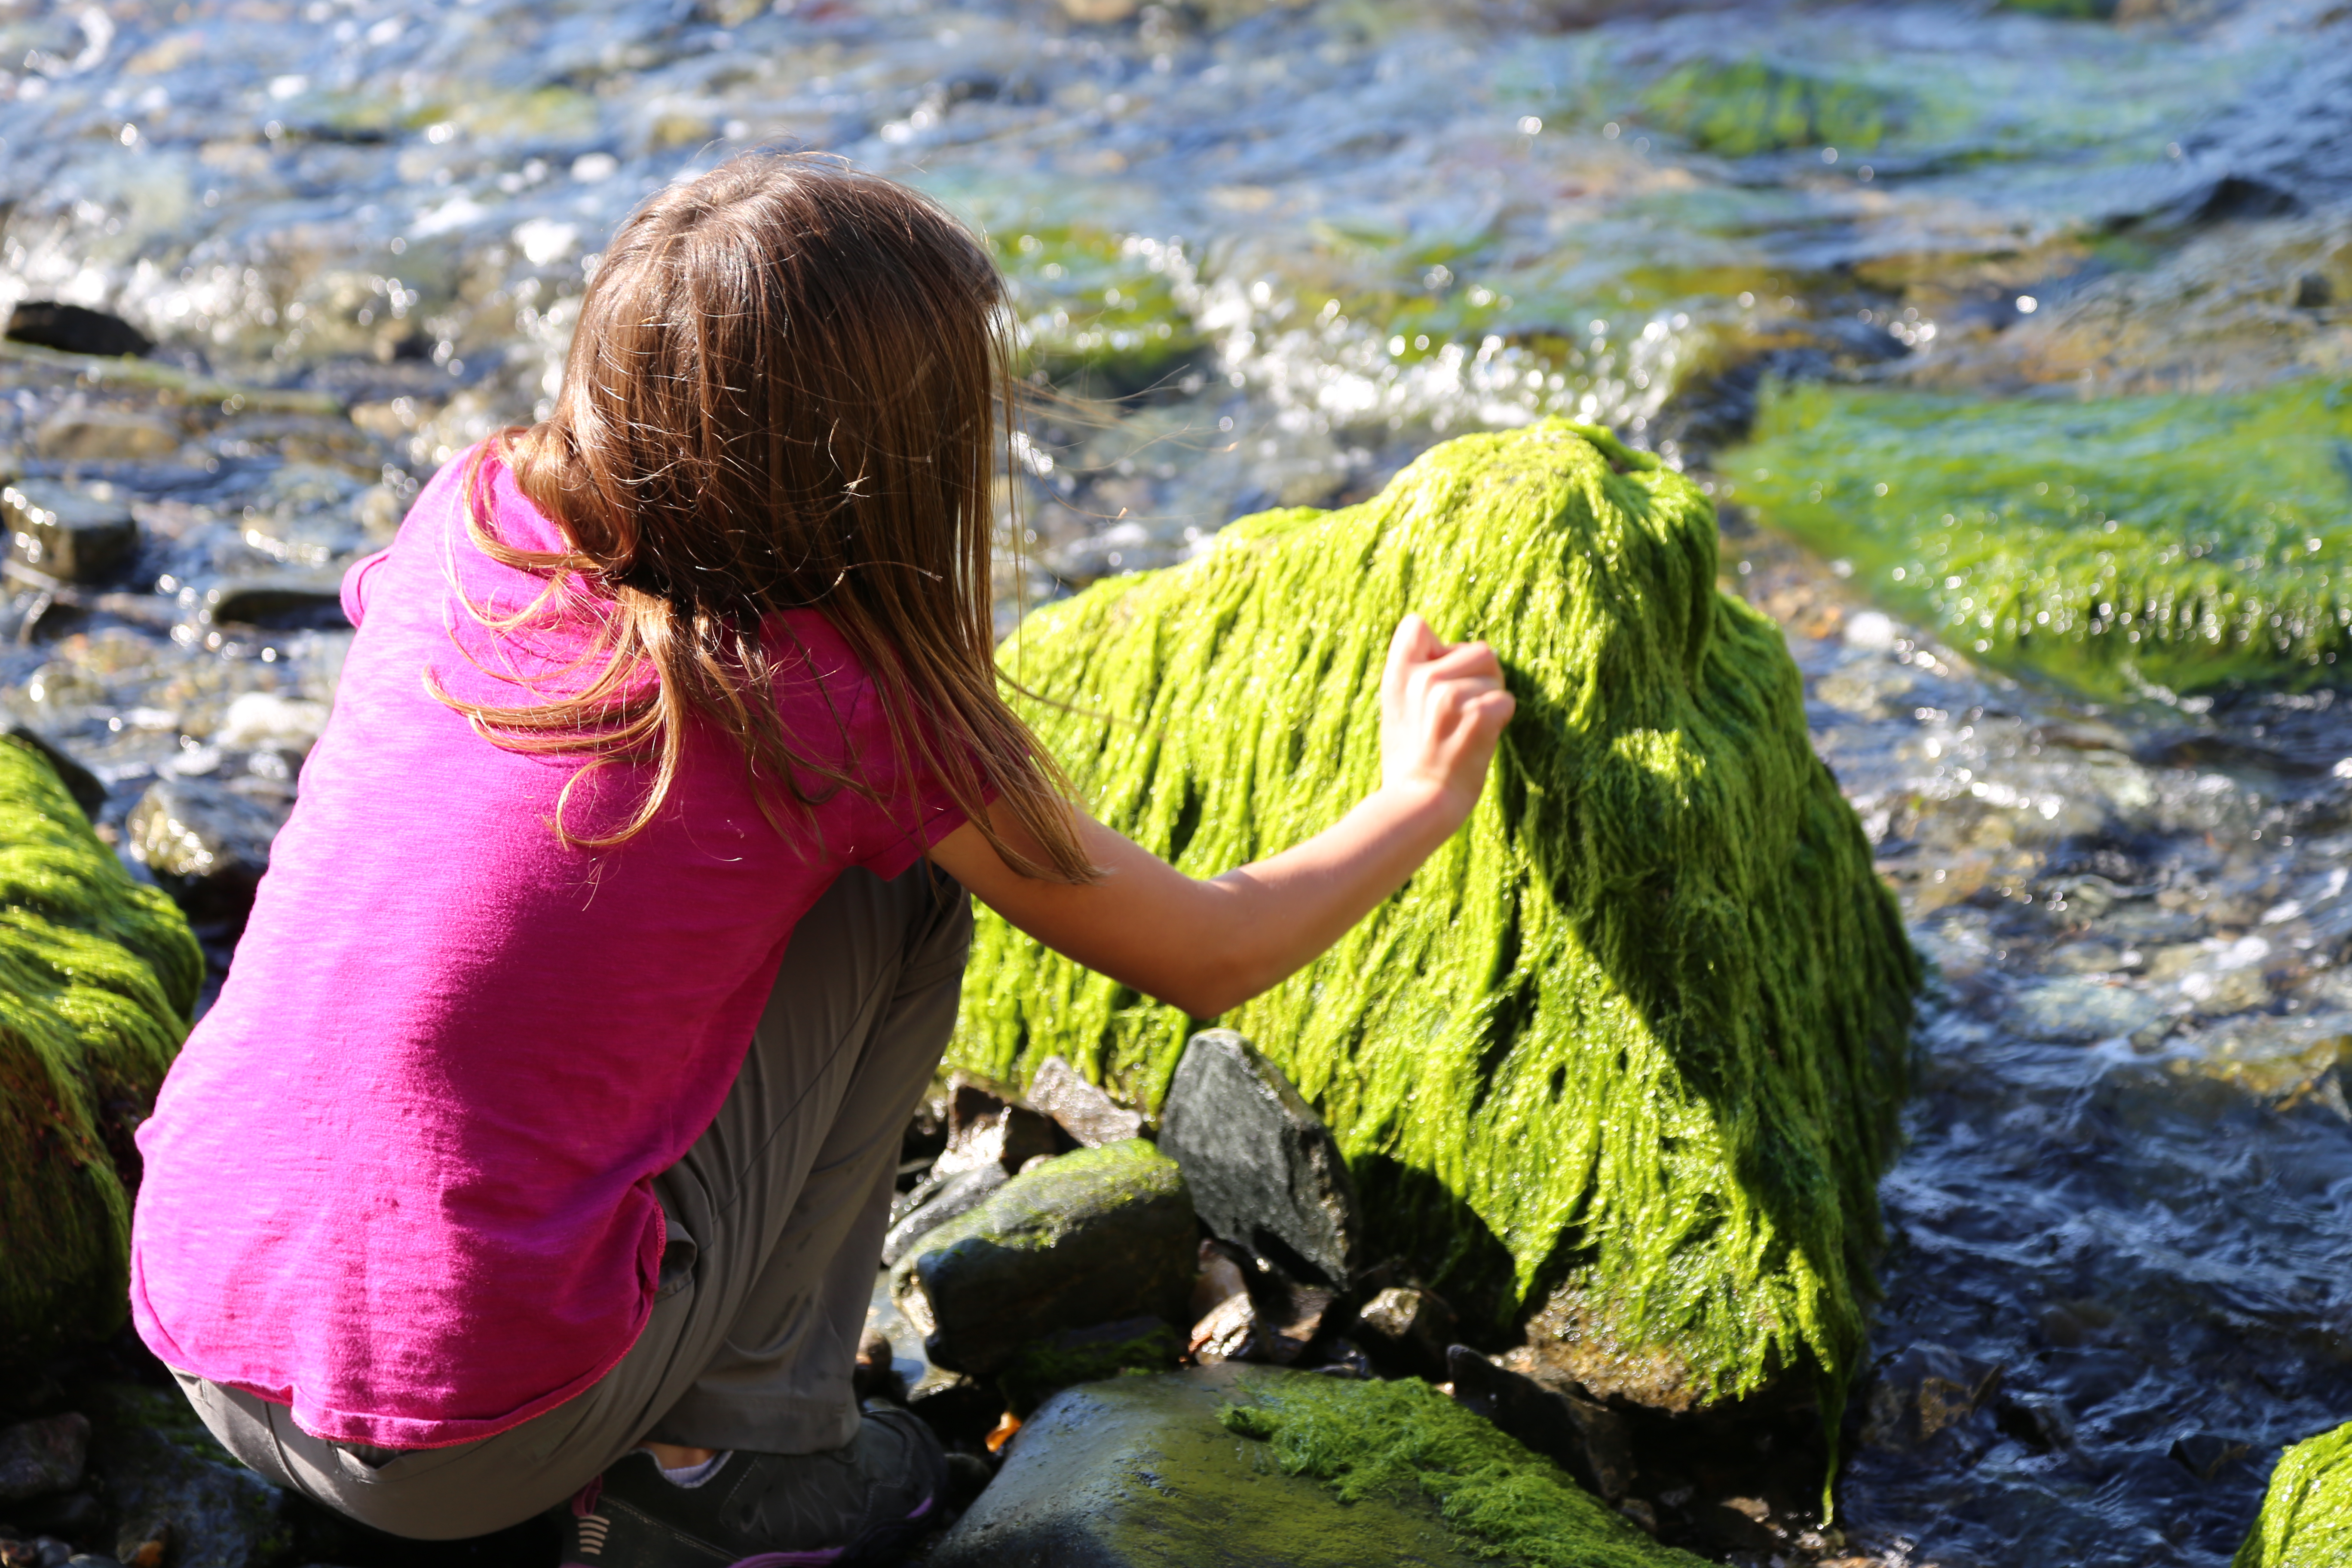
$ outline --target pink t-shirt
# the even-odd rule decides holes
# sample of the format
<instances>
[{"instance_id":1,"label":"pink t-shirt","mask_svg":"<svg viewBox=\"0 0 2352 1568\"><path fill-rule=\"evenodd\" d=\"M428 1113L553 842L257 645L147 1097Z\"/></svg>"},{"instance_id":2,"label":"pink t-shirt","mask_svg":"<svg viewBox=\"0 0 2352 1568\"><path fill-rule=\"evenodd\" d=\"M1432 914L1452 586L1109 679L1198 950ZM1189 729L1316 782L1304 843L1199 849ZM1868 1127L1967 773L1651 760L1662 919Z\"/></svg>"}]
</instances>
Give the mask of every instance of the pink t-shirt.
<instances>
[{"instance_id":1,"label":"pink t-shirt","mask_svg":"<svg viewBox=\"0 0 2352 1568\"><path fill-rule=\"evenodd\" d=\"M551 827L559 793L583 760L501 750L426 690L428 671L455 697L506 704L535 700L509 673L562 684L595 627L599 604L581 595L555 626L494 636L465 606L512 611L537 597L543 581L486 559L466 537L460 457L426 486L390 549L352 567L342 592L358 633L223 992L190 1037L137 1138L145 1166L132 1229L131 1305L138 1331L168 1365L279 1402L314 1436L394 1447L445 1447L509 1428L584 1390L625 1355L648 1318L665 1238L649 1178L677 1162L709 1124L735 1077L795 921L847 866L895 876L962 819L933 785L896 781L880 705L845 644L814 610L784 615L768 626L782 712L802 752L856 763L893 811L841 790L817 808L819 834L785 838L763 816L731 742L697 731L663 814L634 841L601 852L564 847ZM494 460L481 477L498 538L525 548L557 548L557 531ZM641 796L643 775L616 765L584 778L565 817L575 832L614 822Z\"/></svg>"}]
</instances>

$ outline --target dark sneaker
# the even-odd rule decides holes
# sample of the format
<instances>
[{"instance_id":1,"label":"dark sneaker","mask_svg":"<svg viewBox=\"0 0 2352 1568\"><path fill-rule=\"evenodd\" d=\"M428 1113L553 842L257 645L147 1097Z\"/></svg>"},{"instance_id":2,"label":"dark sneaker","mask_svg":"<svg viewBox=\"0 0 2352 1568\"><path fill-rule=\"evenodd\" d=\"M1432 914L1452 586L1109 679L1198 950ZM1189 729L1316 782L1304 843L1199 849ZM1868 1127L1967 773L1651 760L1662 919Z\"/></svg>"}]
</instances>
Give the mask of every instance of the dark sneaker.
<instances>
[{"instance_id":1,"label":"dark sneaker","mask_svg":"<svg viewBox=\"0 0 2352 1568\"><path fill-rule=\"evenodd\" d=\"M944 1503L948 1468L939 1442L922 1420L899 1408L866 1413L856 1437L839 1448L812 1455L786 1456L737 1451L707 1480L689 1489L665 1479L651 1455L640 1451L624 1458L573 1500L565 1568L826 1568L870 1561L927 1530Z\"/></svg>"}]
</instances>

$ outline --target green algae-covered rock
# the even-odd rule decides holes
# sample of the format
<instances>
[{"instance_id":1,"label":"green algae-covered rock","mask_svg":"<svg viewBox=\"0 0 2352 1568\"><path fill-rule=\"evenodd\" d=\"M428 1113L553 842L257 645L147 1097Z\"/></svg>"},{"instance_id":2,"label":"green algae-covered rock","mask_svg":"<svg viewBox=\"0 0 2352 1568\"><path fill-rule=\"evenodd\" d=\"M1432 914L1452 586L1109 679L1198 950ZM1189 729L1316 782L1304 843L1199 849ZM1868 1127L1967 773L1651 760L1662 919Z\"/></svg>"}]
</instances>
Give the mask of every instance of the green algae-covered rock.
<instances>
[{"instance_id":1,"label":"green algae-covered rock","mask_svg":"<svg viewBox=\"0 0 2352 1568\"><path fill-rule=\"evenodd\" d=\"M893 1291L909 1320L925 1334L926 1354L940 1366L985 1376L1005 1369L1022 1350L1063 1331L1147 1316L1176 1324L1184 1321L1197 1260L1198 1229L1181 1169L1148 1142L1137 1139L1070 1152L1010 1180L974 1209L927 1234L898 1266ZM1024 1384L1048 1382L1053 1367L1034 1364L1014 1369Z\"/></svg>"},{"instance_id":2,"label":"green algae-covered rock","mask_svg":"<svg viewBox=\"0 0 2352 1568\"><path fill-rule=\"evenodd\" d=\"M2257 1522L2232 1559L2231 1568L2337 1568L2352 1560L2352 1424L2290 1447L2276 1463Z\"/></svg>"},{"instance_id":3,"label":"green algae-covered rock","mask_svg":"<svg viewBox=\"0 0 2352 1568\"><path fill-rule=\"evenodd\" d=\"M2352 637L2352 384L2305 381L2242 395L2166 395L2088 402L1990 401L1822 385L1775 389L1764 400L1752 445L1720 459L1737 500L1822 553L1852 560L1855 583L1874 597L1923 621L1955 647L1996 663L2040 670L2095 696L2192 691L2236 683L2305 685L2338 679Z\"/></svg>"},{"instance_id":4,"label":"green algae-covered rock","mask_svg":"<svg viewBox=\"0 0 2352 1568\"><path fill-rule=\"evenodd\" d=\"M1235 523L1206 556L1160 574L1113 580L1031 616L1000 652L1006 673L1045 700L1024 710L1105 820L1199 876L1296 844L1331 823L1379 781L1378 681L1397 618L1418 609L1446 637L1492 640L1520 705L1469 826L1320 961L1225 1018L1281 1066L1337 1135L1384 1249L1412 1254L1455 1306L1498 1316L1557 1287L1592 1341L1655 1350L1689 1403L1749 1391L1792 1364L1843 1377L1860 1351L1879 1229L1875 1190L1905 1082L1916 961L1854 816L1809 745L1800 676L1772 623L1717 588L1716 519L1696 485L1598 430L1555 422L1440 446L1365 504L1328 514L1296 510ZM1155 1107L1195 1022L1069 963L983 913L952 1057L984 1076L1018 1081L1053 1055Z\"/></svg>"},{"instance_id":5,"label":"green algae-covered rock","mask_svg":"<svg viewBox=\"0 0 2352 1568\"><path fill-rule=\"evenodd\" d=\"M1420 1383L1370 1384L1234 1363L1181 1373L1115 1379L1069 1389L1041 1406L1012 1443L1002 1473L931 1553L933 1568L1360 1568L1371 1563L1455 1568L1496 1561L1535 1568L1698 1568L1701 1560L1654 1542L1552 1467Z\"/></svg>"},{"instance_id":6,"label":"green algae-covered rock","mask_svg":"<svg viewBox=\"0 0 2352 1568\"><path fill-rule=\"evenodd\" d=\"M0 737L0 1360L22 1360L66 1338L100 1337L119 1327L126 1312L130 1184L136 1170L131 1138L184 1035L201 977L202 955L184 919L163 892L134 882L94 832L47 761L27 743Z\"/></svg>"},{"instance_id":7,"label":"green algae-covered rock","mask_svg":"<svg viewBox=\"0 0 2352 1568\"><path fill-rule=\"evenodd\" d=\"M1644 118L1682 135L1705 151L1733 157L1822 145L1860 153L1878 146L1901 111L1900 98L1877 88L1809 67L1753 58L1736 62L1696 60L1683 65L1648 88L1642 99Z\"/></svg>"}]
</instances>

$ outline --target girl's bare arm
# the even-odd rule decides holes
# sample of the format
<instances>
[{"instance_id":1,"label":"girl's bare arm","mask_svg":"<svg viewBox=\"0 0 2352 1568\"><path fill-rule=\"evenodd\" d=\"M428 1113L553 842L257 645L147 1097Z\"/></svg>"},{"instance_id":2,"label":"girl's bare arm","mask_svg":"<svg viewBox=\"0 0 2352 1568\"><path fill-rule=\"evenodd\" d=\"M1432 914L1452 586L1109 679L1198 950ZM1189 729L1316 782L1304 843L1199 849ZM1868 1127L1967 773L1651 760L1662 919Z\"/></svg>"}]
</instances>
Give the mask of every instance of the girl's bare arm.
<instances>
[{"instance_id":1,"label":"girl's bare arm","mask_svg":"<svg viewBox=\"0 0 2352 1568\"><path fill-rule=\"evenodd\" d=\"M1321 953L1405 880L1467 817L1481 790L1501 731L1515 708L1493 650L1485 643L1444 644L1419 616L1407 616L1392 640L1381 685L1382 784L1332 826L1293 848L1202 881L1186 876L1115 831L1082 816L1081 840L1104 876L1093 884L1076 886L1024 877L1009 868L976 826L967 823L936 845L930 858L979 899L1026 932L1076 961L1198 1017L1213 1017L1276 984ZM998 814L991 824L1016 847L1028 848L1010 814Z\"/></svg>"}]
</instances>

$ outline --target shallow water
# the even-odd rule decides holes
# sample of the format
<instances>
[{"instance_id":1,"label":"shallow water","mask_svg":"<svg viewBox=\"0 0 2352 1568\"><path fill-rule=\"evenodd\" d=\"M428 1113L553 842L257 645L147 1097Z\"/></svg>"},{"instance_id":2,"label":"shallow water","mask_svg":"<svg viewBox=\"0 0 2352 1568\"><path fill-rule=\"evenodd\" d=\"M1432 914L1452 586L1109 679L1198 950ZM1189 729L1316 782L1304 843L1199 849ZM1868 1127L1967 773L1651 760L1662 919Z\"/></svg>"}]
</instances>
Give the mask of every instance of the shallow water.
<instances>
[{"instance_id":1,"label":"shallow water","mask_svg":"<svg viewBox=\"0 0 2352 1568\"><path fill-rule=\"evenodd\" d=\"M242 774L266 796L311 710L231 704L245 693L326 698L347 633L210 619L205 595L245 579L317 587L390 533L409 494L450 452L545 399L600 237L647 190L754 142L817 146L919 182L984 226L1016 284L1024 330L1064 396L1035 422L1020 494L1032 558L1003 574L1004 609L1104 574L1169 563L1239 512L1360 498L1433 438L1555 411L1603 421L1702 470L1745 409L1738 365L2032 395L2240 388L2352 366L2352 19L2325 0L2138 6L2128 22L2070 21L1971 5L1647 7L1592 5L1077 1L973 4L187 3L0 7L0 299L61 298L115 309L158 338L164 365L313 399L171 392L0 358L0 437L22 472L106 486L133 502L148 540L134 575L78 606L20 590L0 617L6 707L101 772L114 824L159 773ZM1893 1244L1876 1349L1890 1357L1924 1340L1999 1369L2008 1396L1909 1453L1861 1444L1840 1490L1850 1550L1908 1563L2220 1563L2242 1531L2276 1448L2352 1415L2352 1145L2340 1059L2352 1026L2344 849L2352 847L2352 724L2326 694L2099 709L1984 673L1851 598L1838 569L1754 532L1729 516L1725 579L1780 616L1808 673L1817 742L1860 810L1939 978L1927 1005L1911 1146L1885 1185Z\"/></svg>"}]
</instances>

